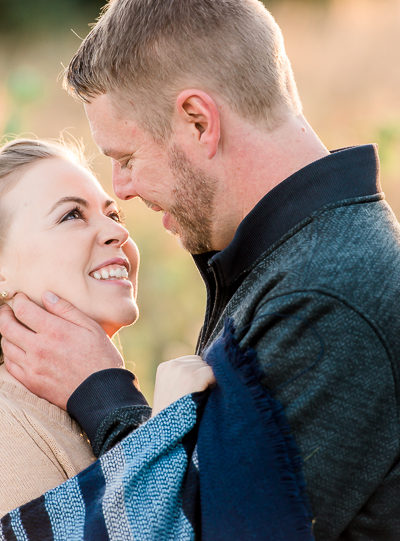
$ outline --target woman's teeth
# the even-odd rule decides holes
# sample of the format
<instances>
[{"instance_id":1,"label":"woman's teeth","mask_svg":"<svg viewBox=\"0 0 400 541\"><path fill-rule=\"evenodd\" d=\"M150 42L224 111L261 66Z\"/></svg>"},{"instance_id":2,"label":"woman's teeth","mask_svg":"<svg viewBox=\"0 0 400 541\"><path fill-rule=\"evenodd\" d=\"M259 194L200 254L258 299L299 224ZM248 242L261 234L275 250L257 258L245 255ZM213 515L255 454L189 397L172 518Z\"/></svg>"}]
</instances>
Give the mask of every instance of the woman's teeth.
<instances>
[{"instance_id":1,"label":"woman's teeth","mask_svg":"<svg viewBox=\"0 0 400 541\"><path fill-rule=\"evenodd\" d=\"M104 280L116 278L119 279L124 278L122 279L128 278L128 272L126 268L124 267L119 267L117 268L112 268L108 270L104 269L102 269L93 273L93 277L98 280Z\"/></svg>"}]
</instances>

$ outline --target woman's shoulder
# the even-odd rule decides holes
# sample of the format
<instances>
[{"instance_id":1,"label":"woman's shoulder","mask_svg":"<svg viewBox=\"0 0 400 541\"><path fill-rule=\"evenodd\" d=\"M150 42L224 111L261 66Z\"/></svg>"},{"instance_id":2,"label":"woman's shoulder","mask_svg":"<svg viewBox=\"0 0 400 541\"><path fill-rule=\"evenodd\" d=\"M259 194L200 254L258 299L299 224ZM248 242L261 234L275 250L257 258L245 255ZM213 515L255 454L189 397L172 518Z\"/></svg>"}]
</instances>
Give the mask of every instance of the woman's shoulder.
<instances>
[{"instance_id":1,"label":"woman's shoulder","mask_svg":"<svg viewBox=\"0 0 400 541\"><path fill-rule=\"evenodd\" d=\"M8 373L4 365L0 365L0 409L12 410L16 417L24 419L31 417L43 422L46 425L54 424L60 429L69 430L73 432L79 432L77 425L65 411L32 393L17 380Z\"/></svg>"},{"instance_id":2,"label":"woman's shoulder","mask_svg":"<svg viewBox=\"0 0 400 541\"><path fill-rule=\"evenodd\" d=\"M2 389L3 385L0 385L0 516L21 505L39 496L48 490L65 481L68 477L63 467L48 447L45 440L34 430L24 412Z\"/></svg>"},{"instance_id":3,"label":"woman's shoulder","mask_svg":"<svg viewBox=\"0 0 400 541\"><path fill-rule=\"evenodd\" d=\"M35 452L39 452L41 461L52 463L61 472L67 477L71 477L92 463L95 458L92 452L89 442L75 421L63 410L36 396L9 375L4 374L5 367L0 366L0 432L8 435L6 439L0 438L0 453L4 451L5 446L15 446L15 452L20 455L23 447L26 447L26 456L30 456Z\"/></svg>"}]
</instances>

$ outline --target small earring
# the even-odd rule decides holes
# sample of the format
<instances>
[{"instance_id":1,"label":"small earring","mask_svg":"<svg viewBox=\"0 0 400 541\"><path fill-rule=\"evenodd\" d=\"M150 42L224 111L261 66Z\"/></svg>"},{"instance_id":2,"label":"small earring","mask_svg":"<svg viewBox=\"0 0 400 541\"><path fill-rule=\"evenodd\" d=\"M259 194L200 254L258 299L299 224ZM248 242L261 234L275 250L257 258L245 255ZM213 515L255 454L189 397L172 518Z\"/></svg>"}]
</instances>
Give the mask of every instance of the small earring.
<instances>
[{"instance_id":1,"label":"small earring","mask_svg":"<svg viewBox=\"0 0 400 541\"><path fill-rule=\"evenodd\" d=\"M2 291L0 295L2 296L0 297L4 300L7 299L8 295L8 292L6 291Z\"/></svg>"}]
</instances>

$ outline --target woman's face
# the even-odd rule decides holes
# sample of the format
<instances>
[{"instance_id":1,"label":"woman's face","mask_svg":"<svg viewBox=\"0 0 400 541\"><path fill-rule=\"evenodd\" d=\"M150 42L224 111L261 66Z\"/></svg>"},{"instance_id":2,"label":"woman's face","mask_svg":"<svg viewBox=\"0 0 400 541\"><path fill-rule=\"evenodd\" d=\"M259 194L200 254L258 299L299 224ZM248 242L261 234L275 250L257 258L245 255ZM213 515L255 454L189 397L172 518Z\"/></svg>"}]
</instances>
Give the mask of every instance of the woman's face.
<instances>
[{"instance_id":1,"label":"woman's face","mask_svg":"<svg viewBox=\"0 0 400 541\"><path fill-rule=\"evenodd\" d=\"M139 257L137 247L119 221L119 214L115 203L104 191L96 179L85 169L61 158L41 159L28 168L13 188L2 199L0 204L8 219L4 243L0 255L0 288L12 293L21 291L40 305L43 292L49 290L68 301L99 323L110 337L122 326L133 323L137 318L136 292Z\"/></svg>"}]
</instances>

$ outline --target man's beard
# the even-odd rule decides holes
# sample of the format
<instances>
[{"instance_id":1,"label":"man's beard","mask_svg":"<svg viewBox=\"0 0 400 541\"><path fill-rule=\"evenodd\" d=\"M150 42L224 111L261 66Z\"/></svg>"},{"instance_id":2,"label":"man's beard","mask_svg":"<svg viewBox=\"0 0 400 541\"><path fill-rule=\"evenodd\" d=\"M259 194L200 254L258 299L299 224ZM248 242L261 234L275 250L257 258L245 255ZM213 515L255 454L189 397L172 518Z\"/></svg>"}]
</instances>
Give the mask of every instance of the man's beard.
<instances>
[{"instance_id":1,"label":"man's beard","mask_svg":"<svg viewBox=\"0 0 400 541\"><path fill-rule=\"evenodd\" d=\"M178 235L184 248L193 254L205 253L212 250L212 230L214 215L214 204L217 182L215 178L205 175L203 171L194 167L184 152L174 145L169 152L169 166L176 179L176 184L173 192L174 202L168 211L178 224L178 228L172 232Z\"/></svg>"}]
</instances>

